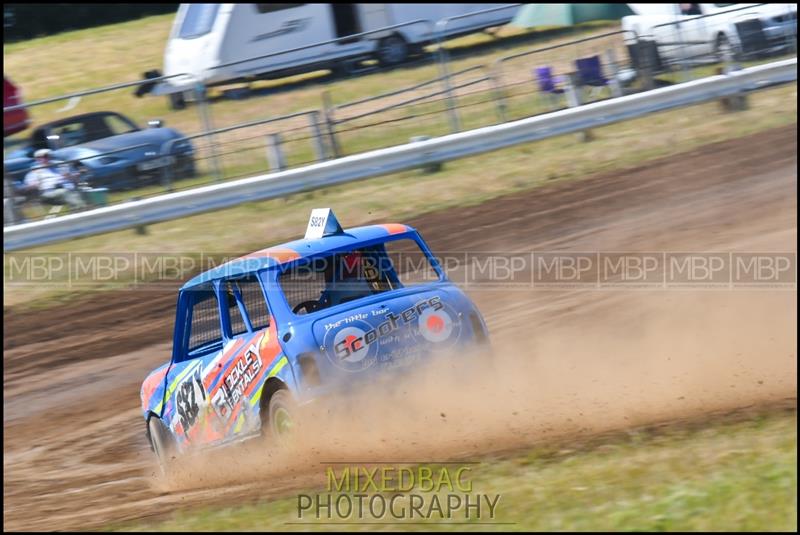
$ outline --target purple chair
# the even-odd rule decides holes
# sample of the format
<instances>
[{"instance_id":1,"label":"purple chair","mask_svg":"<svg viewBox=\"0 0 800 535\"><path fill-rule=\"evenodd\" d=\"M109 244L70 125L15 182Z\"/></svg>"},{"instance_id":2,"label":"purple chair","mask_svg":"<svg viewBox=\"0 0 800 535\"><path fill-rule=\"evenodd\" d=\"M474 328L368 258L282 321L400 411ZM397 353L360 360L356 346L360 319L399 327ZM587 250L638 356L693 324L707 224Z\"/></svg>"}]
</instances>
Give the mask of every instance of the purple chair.
<instances>
[{"instance_id":1,"label":"purple chair","mask_svg":"<svg viewBox=\"0 0 800 535\"><path fill-rule=\"evenodd\" d=\"M580 85L584 87L588 86L594 89L599 89L609 87L609 80L604 77L602 70L601 60L599 55L595 55L590 57L577 59L575 63Z\"/></svg>"},{"instance_id":2,"label":"purple chair","mask_svg":"<svg viewBox=\"0 0 800 535\"><path fill-rule=\"evenodd\" d=\"M566 91L558 85L563 82L563 78L559 76L554 76L550 66L536 67L534 71L534 76L538 85L540 99L545 96L549 99L549 107L559 107L561 97Z\"/></svg>"},{"instance_id":3,"label":"purple chair","mask_svg":"<svg viewBox=\"0 0 800 535\"><path fill-rule=\"evenodd\" d=\"M561 77L553 76L551 67L549 66L535 68L534 74L539 87L539 90L545 93L560 94L565 90L556 86L562 81Z\"/></svg>"}]
</instances>

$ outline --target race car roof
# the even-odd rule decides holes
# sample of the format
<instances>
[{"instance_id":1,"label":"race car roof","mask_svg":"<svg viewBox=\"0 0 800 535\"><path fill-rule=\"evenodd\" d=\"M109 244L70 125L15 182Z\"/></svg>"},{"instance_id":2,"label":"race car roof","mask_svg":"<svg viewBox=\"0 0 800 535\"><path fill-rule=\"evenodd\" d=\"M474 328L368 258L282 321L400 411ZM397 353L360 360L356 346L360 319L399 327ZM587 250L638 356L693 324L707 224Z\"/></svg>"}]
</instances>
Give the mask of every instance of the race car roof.
<instances>
[{"instance_id":1,"label":"race car roof","mask_svg":"<svg viewBox=\"0 0 800 535\"><path fill-rule=\"evenodd\" d=\"M316 255L333 250L346 250L361 243L394 235L411 232L415 232L415 228L402 224L380 224L347 229L340 233L316 239L301 239L263 249L238 258L202 273L185 283L181 289L185 290L213 280L238 276L274 267L303 258Z\"/></svg>"}]
</instances>

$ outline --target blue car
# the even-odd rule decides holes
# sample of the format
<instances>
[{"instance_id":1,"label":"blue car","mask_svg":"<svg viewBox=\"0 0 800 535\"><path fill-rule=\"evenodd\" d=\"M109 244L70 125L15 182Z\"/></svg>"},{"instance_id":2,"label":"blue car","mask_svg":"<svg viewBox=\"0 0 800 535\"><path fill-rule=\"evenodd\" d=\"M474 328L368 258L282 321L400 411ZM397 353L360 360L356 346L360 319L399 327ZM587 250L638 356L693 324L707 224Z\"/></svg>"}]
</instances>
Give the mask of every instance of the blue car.
<instances>
[{"instance_id":1,"label":"blue car","mask_svg":"<svg viewBox=\"0 0 800 535\"><path fill-rule=\"evenodd\" d=\"M132 188L162 180L164 168L168 167L173 179L195 176L194 150L192 144L179 132L171 128L161 127L158 121L152 122L155 127L142 130L134 122L122 115L114 112L93 112L48 123L35 129L24 146L8 154L4 161L5 171L15 184L22 184L27 173L37 164L33 156L37 149L50 148L52 160L65 162L72 161L88 183L94 187L105 187L112 191Z\"/></svg>"},{"instance_id":2,"label":"blue car","mask_svg":"<svg viewBox=\"0 0 800 535\"><path fill-rule=\"evenodd\" d=\"M140 393L148 440L166 473L172 460L191 448L219 446L259 435L279 445L284 442L304 405L364 381L369 374L400 373L436 354L449 353L460 359L467 353L481 355L490 353L487 328L479 311L460 289L451 283L417 230L402 224L375 225L342 230L329 208L313 210L305 238L251 253L203 273L190 280L179 290L171 360L151 372L144 381Z\"/></svg>"}]
</instances>

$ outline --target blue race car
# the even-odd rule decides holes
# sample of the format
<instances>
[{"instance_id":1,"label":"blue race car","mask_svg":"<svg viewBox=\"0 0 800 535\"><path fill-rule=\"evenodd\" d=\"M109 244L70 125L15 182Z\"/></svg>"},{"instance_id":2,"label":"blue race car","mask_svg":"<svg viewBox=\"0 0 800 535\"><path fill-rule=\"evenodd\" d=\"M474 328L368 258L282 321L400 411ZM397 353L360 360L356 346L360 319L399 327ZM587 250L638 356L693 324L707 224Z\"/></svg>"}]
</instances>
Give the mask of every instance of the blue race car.
<instances>
[{"instance_id":1,"label":"blue race car","mask_svg":"<svg viewBox=\"0 0 800 535\"><path fill-rule=\"evenodd\" d=\"M171 360L150 373L141 387L141 398L148 439L166 473L173 458L191 448L216 446L260 435L280 445L288 435L300 406L362 381L364 375L406 368L431 354L477 347L481 354L490 350L485 320L467 296L451 282L416 230L403 224L382 224L342 230L330 209L314 209L311 216L305 238L255 252L202 273L185 284L179 291Z\"/></svg>"},{"instance_id":2,"label":"blue race car","mask_svg":"<svg viewBox=\"0 0 800 535\"><path fill-rule=\"evenodd\" d=\"M56 161L66 162L73 161L85 180L93 187L106 187L112 191L133 188L162 179L162 169L169 166L174 179L195 176L194 150L189 140L172 128L160 127L158 120L152 123L156 127L142 130L132 121L123 115L112 112L94 112L63 119L42 125L35 129L24 146L11 152L4 159L5 171L16 185L20 185L28 172L35 166L34 151L43 148L52 149L51 158Z\"/></svg>"}]
</instances>

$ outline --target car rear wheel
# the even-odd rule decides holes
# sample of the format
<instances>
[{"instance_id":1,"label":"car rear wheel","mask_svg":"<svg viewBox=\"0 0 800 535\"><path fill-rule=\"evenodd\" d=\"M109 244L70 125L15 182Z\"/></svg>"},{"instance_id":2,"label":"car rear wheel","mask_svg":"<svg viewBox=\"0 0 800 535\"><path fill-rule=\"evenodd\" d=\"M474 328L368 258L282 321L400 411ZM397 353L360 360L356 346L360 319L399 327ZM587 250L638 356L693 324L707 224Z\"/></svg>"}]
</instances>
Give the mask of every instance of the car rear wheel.
<instances>
[{"instance_id":1,"label":"car rear wheel","mask_svg":"<svg viewBox=\"0 0 800 535\"><path fill-rule=\"evenodd\" d=\"M174 442L168 430L162 421L158 417L152 416L148 422L148 427L151 444L156 455L163 476L169 477L172 473L175 458L177 453Z\"/></svg>"},{"instance_id":2,"label":"car rear wheel","mask_svg":"<svg viewBox=\"0 0 800 535\"><path fill-rule=\"evenodd\" d=\"M273 443L281 447L285 446L296 436L297 422L297 407L291 395L287 390L282 389L275 392L270 399L269 406L269 422L270 436Z\"/></svg>"}]
</instances>

